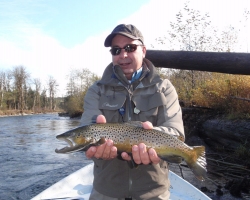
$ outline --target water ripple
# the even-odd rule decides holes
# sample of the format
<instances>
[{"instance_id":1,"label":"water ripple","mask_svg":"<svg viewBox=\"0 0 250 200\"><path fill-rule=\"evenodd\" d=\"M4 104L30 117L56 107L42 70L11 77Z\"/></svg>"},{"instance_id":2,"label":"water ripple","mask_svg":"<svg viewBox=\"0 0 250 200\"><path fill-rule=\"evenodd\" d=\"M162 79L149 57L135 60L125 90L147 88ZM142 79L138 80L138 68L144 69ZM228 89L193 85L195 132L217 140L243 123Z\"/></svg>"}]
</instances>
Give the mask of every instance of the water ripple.
<instances>
[{"instance_id":1,"label":"water ripple","mask_svg":"<svg viewBox=\"0 0 250 200\"><path fill-rule=\"evenodd\" d=\"M31 198L62 178L91 162L92 161L86 159L85 154L80 152L71 154L56 154L54 150L60 146L64 145L61 141L57 140L55 136L79 125L79 120L73 120L64 117L60 117L56 114L44 114L40 115L4 117L0 118L0 153L0 161L1 165L0 170L0 175L1 179L0 184L0 199L15 199L26 200Z\"/></svg>"}]
</instances>

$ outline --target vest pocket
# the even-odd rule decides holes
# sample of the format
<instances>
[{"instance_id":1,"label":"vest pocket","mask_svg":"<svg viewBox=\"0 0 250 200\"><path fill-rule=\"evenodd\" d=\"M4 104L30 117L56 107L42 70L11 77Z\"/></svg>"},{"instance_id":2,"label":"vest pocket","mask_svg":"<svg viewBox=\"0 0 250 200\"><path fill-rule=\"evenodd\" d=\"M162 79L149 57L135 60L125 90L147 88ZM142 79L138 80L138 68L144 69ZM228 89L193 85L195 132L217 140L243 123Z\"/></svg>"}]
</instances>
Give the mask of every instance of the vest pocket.
<instances>
[{"instance_id":1,"label":"vest pocket","mask_svg":"<svg viewBox=\"0 0 250 200\"><path fill-rule=\"evenodd\" d=\"M99 108L103 113L107 120L107 122L111 122L109 121L116 122L122 122L122 117L120 113L119 114L119 109L122 108L125 102L126 98L127 97L123 94L116 93L115 95L105 96L107 95L102 95L100 98L99 104Z\"/></svg>"},{"instance_id":2,"label":"vest pocket","mask_svg":"<svg viewBox=\"0 0 250 200\"><path fill-rule=\"evenodd\" d=\"M158 108L167 104L167 101L165 95L161 93L158 92L154 94L149 94L133 96L132 100L135 106L134 111L134 116L136 120L143 121L150 121L154 124L156 122L158 113Z\"/></svg>"}]
</instances>

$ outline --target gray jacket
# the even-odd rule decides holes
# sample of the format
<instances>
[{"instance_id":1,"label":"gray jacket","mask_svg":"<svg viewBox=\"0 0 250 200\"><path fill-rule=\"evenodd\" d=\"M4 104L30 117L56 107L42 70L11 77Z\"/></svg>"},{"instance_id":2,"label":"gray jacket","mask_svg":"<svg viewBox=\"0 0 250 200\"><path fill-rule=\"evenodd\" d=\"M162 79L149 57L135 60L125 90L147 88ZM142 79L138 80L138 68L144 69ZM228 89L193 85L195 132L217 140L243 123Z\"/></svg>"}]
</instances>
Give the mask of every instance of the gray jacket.
<instances>
[{"instance_id":1,"label":"gray jacket","mask_svg":"<svg viewBox=\"0 0 250 200\"><path fill-rule=\"evenodd\" d=\"M143 69L141 77L137 80L130 84L124 75L120 67L110 64L105 70L101 80L93 84L89 89L84 100L84 110L81 121L83 125L95 122L97 115L102 114L106 117L107 122L138 121L150 121L154 127L158 127L167 133L179 137L182 141L185 138L182 118L182 114L176 91L168 79L161 79L152 63L148 60L144 58L143 65ZM108 160L94 159L94 180L93 187L99 192L107 196L118 198L130 197L131 196L137 199L163 199L157 196L168 193L169 197L168 165L164 160L156 165L141 165L137 168L130 169L125 161L117 159Z\"/></svg>"}]
</instances>

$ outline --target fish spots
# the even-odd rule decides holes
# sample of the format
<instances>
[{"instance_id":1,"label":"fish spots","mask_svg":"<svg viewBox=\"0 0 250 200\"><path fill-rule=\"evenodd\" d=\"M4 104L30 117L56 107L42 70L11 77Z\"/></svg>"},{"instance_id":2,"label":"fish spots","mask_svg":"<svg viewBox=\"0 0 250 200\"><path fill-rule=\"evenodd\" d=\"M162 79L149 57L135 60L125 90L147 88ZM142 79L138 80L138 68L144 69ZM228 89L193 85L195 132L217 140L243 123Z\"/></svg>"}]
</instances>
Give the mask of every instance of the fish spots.
<instances>
[{"instance_id":1,"label":"fish spots","mask_svg":"<svg viewBox=\"0 0 250 200\"><path fill-rule=\"evenodd\" d=\"M79 141L86 142L88 138L95 141L99 141L101 137L102 138L114 140L114 144L122 144L124 149L126 144L129 149L135 144L144 143L148 149L150 147L160 149L170 149L175 152L180 151L185 152L183 153L189 152L189 147L177 138L174 136L169 135L164 132L153 129L146 130L140 125L128 123L108 123L104 124L93 124L79 128L80 131L75 136ZM86 141L79 139L85 137Z\"/></svg>"},{"instance_id":2,"label":"fish spots","mask_svg":"<svg viewBox=\"0 0 250 200\"><path fill-rule=\"evenodd\" d=\"M81 147L91 144L96 141L100 144L106 140L104 139L109 139L113 140L115 146L117 147L118 151L123 151L131 154L132 146L137 145L141 143L145 144L147 149L151 148L155 149L159 157L171 162L171 159L168 160L169 157L179 157L184 159L189 167L192 169L197 177L201 178L205 176L206 170L205 165L206 167L205 151L204 147L191 147L187 145L181 140L175 136L170 135L164 132L155 130L155 129L146 130L142 127L134 124L126 123L108 123L104 124L93 124L86 126L79 127L73 130L68 131L56 137L59 139L62 139L69 143L71 147L64 148L55 152L60 153L67 153L80 150ZM79 145L72 146L72 141Z\"/></svg>"}]
</instances>

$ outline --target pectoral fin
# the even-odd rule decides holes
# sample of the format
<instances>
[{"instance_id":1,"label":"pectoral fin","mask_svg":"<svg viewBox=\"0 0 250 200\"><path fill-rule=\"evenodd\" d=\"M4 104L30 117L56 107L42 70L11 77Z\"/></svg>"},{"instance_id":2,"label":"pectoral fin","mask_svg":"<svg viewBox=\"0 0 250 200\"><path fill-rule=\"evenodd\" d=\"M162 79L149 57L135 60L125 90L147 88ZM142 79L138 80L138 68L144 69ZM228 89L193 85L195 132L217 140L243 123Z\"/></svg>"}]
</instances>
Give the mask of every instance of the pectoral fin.
<instances>
[{"instance_id":1,"label":"pectoral fin","mask_svg":"<svg viewBox=\"0 0 250 200\"><path fill-rule=\"evenodd\" d=\"M98 146L105 143L106 141L104 137L101 137L101 139L95 143L95 146Z\"/></svg>"},{"instance_id":2,"label":"pectoral fin","mask_svg":"<svg viewBox=\"0 0 250 200\"><path fill-rule=\"evenodd\" d=\"M98 146L105 143L106 142L105 138L102 137L101 139L94 143L92 139L89 143L88 143L84 146L86 147L80 150L85 151L86 151L92 146Z\"/></svg>"}]
</instances>

